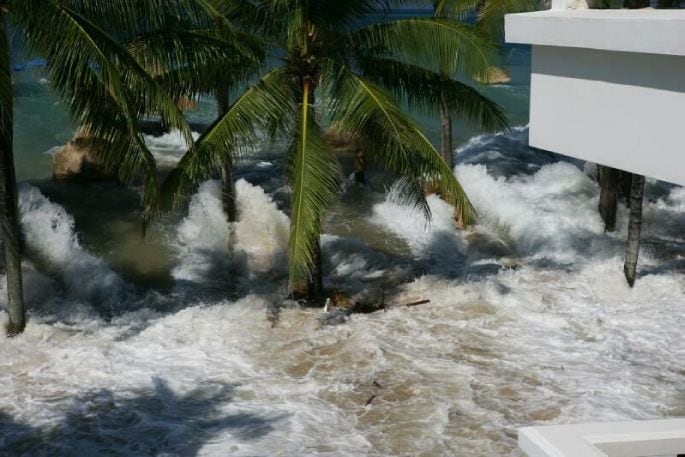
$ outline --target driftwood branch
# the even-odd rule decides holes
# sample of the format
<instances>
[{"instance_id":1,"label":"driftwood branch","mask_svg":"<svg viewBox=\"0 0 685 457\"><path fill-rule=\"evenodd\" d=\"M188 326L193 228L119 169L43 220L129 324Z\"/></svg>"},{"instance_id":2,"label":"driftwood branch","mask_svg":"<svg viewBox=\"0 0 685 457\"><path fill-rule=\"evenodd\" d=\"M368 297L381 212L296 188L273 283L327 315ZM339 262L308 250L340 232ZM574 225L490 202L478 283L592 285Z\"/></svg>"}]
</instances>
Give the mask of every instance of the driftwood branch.
<instances>
[{"instance_id":1,"label":"driftwood branch","mask_svg":"<svg viewBox=\"0 0 685 457\"><path fill-rule=\"evenodd\" d=\"M424 299L426 300L422 300L406 304L405 307L413 307L431 303L432 302L428 299Z\"/></svg>"}]
</instances>

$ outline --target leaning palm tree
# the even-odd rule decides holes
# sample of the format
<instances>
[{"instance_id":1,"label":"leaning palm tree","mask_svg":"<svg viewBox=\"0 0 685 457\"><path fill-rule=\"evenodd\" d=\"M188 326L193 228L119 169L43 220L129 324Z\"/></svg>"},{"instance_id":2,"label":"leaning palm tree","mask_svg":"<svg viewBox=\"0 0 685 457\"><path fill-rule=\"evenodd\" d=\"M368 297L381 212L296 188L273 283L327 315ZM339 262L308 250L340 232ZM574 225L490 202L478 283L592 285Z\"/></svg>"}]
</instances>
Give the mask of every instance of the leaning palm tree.
<instances>
[{"instance_id":1,"label":"leaning palm tree","mask_svg":"<svg viewBox=\"0 0 685 457\"><path fill-rule=\"evenodd\" d=\"M190 145L192 137L180 110L172 100L115 37L124 36L145 27L162 27L172 9L178 15L192 14L175 1L153 0L5 0L1 6L3 34L0 49L0 143L2 148L0 162L0 211L7 269L9 323L8 330L11 335L24 330L26 313L22 292L20 242L16 182L12 156L12 89L9 48L7 34L10 21L22 35L27 52L47 58L49 77L52 88L64 100L73 120L87 130L92 148L96 151L104 168L127 183L138 177L142 179L144 206L148 212L156 212L159 187L157 181L154 158L145 144L138 122L143 116L157 116L165 123L181 130Z\"/></svg>"},{"instance_id":2,"label":"leaning palm tree","mask_svg":"<svg viewBox=\"0 0 685 457\"><path fill-rule=\"evenodd\" d=\"M322 138L325 124L353 134L365 143L367 159L402 178L402 194L406 201L430 215L423 188L428 182L441 190L443 198L455 206L466 223L474 221L475 211L447 163L424 135L414 119L400 108L399 99L404 100L412 108L435 113L441 102L448 104L451 110L488 128L502 128L506 123L501 109L469 86L441 77L440 70L451 73L484 74L491 65L496 48L489 39L472 26L452 20L426 17L397 20L378 19L377 11L399 2L372 0L255 0L248 3L254 16L263 20L253 31L268 38L274 62L271 69L237 99L224 116L211 126L180 162L165 184L163 193L173 202L193 190L198 181L209 177L213 168L224 161L226 154L237 155L263 131L285 140L286 177L291 189L291 231L289 253L289 293L315 299L322 294L320 234L324 215L336 196L341 179L340 165Z\"/></svg>"},{"instance_id":3,"label":"leaning palm tree","mask_svg":"<svg viewBox=\"0 0 685 457\"><path fill-rule=\"evenodd\" d=\"M252 15L243 2L218 2L210 3L203 0L183 0L187 6L195 11L193 16L173 17L174 26L157 29L148 29L128 40L127 47L133 55L147 70L156 75L156 79L172 97L177 99L186 98L194 99L210 96L215 99L219 118L223 117L230 108L230 94L245 86L265 65L265 42L256 35L239 30L234 24L251 20ZM233 176L234 161L232 155L225 155L223 164L219 164L218 171L222 181L222 204L228 223L237 222L236 191Z\"/></svg>"},{"instance_id":4,"label":"leaning palm tree","mask_svg":"<svg viewBox=\"0 0 685 457\"><path fill-rule=\"evenodd\" d=\"M457 20L473 20L476 26L495 40L501 40L503 33L503 17L507 14L534 10L538 4L539 0L430 0L434 17L439 18ZM441 129L441 152L444 159L447 163L452 164L454 160L453 133L453 114L447 104L442 103L440 107ZM445 79L459 77L470 79L476 77L480 83L487 84L497 83L503 72L496 67L492 67L483 75L450 75L444 68L441 72L441 76Z\"/></svg>"}]
</instances>

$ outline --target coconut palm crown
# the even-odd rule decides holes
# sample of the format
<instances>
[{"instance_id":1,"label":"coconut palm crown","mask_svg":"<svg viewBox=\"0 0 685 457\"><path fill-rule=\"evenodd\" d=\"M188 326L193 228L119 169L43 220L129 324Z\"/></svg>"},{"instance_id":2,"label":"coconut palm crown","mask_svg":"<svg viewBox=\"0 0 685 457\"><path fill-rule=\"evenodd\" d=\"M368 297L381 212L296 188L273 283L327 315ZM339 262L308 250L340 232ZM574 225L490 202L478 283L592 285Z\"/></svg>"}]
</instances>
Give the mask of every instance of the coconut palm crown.
<instances>
[{"instance_id":1,"label":"coconut palm crown","mask_svg":"<svg viewBox=\"0 0 685 457\"><path fill-rule=\"evenodd\" d=\"M51 88L63 101L75 124L86 129L91 146L105 169L127 184L138 178L142 180L144 205L148 212L156 211L159 194L155 159L145 143L138 124L142 118L153 117L181 131L188 144L192 144L192 136L181 111L173 100L124 46L125 39L143 30L168 29L180 17L193 18L196 12L177 0L5 0L0 3L2 31L0 54L0 186L2 190L0 204L8 282L9 333L21 333L25 324L25 312L22 293L21 260L16 181L12 156L12 123L13 93L9 39L17 37L23 42L25 53L45 58Z\"/></svg>"},{"instance_id":2,"label":"coconut palm crown","mask_svg":"<svg viewBox=\"0 0 685 457\"><path fill-rule=\"evenodd\" d=\"M539 0L431 0L437 16L446 17L460 17L473 16L478 26L483 30L497 38L502 40L504 33L504 15L509 14L533 11L539 8L542 2Z\"/></svg>"},{"instance_id":3,"label":"coconut palm crown","mask_svg":"<svg viewBox=\"0 0 685 457\"><path fill-rule=\"evenodd\" d=\"M391 20L386 12L398 2L375 0L259 0L235 2L228 0L201 0L211 13L223 16L227 25L232 19L224 12L239 9L246 28L266 40L272 63L256 80L202 136L180 162L165 184L163 192L168 201L177 202L230 155L238 157L264 131L286 142L286 177L291 190L291 230L289 254L289 289L292 294L305 289L310 297L321 292L320 263L320 236L323 217L336 196L341 182L341 168L323 139L324 128L330 126L360 138L369 161L402 178L402 195L407 202L431 216L423 190L426 183L440 189L443 199L454 205L463 220L469 224L475 220L475 211L452 171L412 117L403 110L401 100L411 109L436 114L442 100L454 112L491 130L501 129L507 124L501 109L470 86L457 80L441 77L441 73L483 75L491 65L497 48L486 36L470 25L452 20L428 17Z\"/></svg>"}]
</instances>

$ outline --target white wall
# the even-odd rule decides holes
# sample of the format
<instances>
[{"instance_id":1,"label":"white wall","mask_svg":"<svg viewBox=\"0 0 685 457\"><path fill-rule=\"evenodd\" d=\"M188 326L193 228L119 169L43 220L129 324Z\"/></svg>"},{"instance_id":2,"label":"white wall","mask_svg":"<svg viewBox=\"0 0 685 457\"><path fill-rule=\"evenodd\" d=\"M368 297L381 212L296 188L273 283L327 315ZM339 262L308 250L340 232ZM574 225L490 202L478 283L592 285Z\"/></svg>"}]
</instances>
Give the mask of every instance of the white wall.
<instances>
[{"instance_id":1,"label":"white wall","mask_svg":"<svg viewBox=\"0 0 685 457\"><path fill-rule=\"evenodd\" d=\"M533 69L531 93L530 143L535 147L641 174L685 186L685 56L647 54L539 45L533 47Z\"/></svg>"}]
</instances>

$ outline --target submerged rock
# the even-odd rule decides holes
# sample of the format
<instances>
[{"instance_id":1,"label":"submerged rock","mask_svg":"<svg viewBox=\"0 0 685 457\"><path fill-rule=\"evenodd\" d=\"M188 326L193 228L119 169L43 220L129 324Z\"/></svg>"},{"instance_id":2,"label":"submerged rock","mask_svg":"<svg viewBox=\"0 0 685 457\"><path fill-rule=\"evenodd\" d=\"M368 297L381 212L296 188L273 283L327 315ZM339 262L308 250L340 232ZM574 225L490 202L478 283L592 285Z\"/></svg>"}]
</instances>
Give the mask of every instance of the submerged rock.
<instances>
[{"instance_id":1,"label":"submerged rock","mask_svg":"<svg viewBox=\"0 0 685 457\"><path fill-rule=\"evenodd\" d=\"M86 128L80 128L69 142L55 153L53 157L53 177L57 180L71 180L75 179L86 180L117 180L112 174L106 172L102 163L97 156L97 151L89 138Z\"/></svg>"},{"instance_id":2,"label":"submerged rock","mask_svg":"<svg viewBox=\"0 0 685 457\"><path fill-rule=\"evenodd\" d=\"M355 150L355 151L361 147L361 142L358 136L350 132L341 130L337 128L329 128L324 133L324 141L329 147L335 150L340 150L344 151L349 150Z\"/></svg>"},{"instance_id":3,"label":"submerged rock","mask_svg":"<svg viewBox=\"0 0 685 457\"><path fill-rule=\"evenodd\" d=\"M501 68L497 67L489 67L486 72L484 76L473 78L478 82L482 84L489 85L493 85L506 84L510 82L511 78L507 71Z\"/></svg>"}]
</instances>

